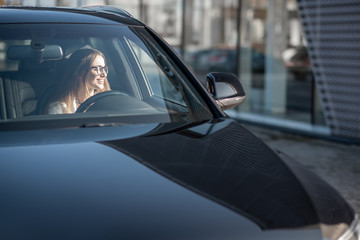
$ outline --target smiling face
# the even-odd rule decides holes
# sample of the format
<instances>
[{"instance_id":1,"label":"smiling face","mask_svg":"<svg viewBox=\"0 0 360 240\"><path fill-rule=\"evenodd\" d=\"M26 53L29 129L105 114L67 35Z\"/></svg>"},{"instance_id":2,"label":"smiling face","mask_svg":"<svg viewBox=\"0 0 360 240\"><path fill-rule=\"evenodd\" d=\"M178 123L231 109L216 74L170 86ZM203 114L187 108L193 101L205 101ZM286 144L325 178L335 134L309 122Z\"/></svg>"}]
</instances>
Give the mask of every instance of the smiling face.
<instances>
[{"instance_id":1,"label":"smiling face","mask_svg":"<svg viewBox=\"0 0 360 240\"><path fill-rule=\"evenodd\" d=\"M86 82L88 87L91 94L93 94L95 90L103 90L104 88L105 80L107 76L106 70L101 69L106 66L105 61L105 60L102 56L98 55L94 60L91 65L91 69L90 70L86 76L85 82ZM98 70L99 68L99 74L98 72L97 68Z\"/></svg>"}]
</instances>

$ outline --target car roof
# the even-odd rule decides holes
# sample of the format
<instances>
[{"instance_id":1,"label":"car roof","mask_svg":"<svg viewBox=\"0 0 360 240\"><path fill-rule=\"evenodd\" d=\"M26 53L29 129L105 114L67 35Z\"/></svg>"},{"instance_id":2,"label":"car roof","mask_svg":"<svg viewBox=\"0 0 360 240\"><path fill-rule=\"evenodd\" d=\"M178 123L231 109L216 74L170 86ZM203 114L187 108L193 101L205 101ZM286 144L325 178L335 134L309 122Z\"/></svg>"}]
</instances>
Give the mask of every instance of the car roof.
<instances>
[{"instance_id":1,"label":"car roof","mask_svg":"<svg viewBox=\"0 0 360 240\"><path fill-rule=\"evenodd\" d=\"M76 23L99 24L116 24L138 26L145 26L140 21L132 17L130 14L123 10L115 7L107 6L94 6L82 8L47 7L37 7L15 6L0 6L0 24L13 23Z\"/></svg>"}]
</instances>

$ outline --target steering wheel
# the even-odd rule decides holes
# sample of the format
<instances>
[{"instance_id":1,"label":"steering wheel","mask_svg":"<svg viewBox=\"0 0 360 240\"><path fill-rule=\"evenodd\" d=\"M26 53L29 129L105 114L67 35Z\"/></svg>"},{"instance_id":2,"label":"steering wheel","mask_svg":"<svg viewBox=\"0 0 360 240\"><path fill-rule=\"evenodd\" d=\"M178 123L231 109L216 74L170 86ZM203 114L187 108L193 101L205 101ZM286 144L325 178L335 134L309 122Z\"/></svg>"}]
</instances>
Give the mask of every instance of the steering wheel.
<instances>
[{"instance_id":1,"label":"steering wheel","mask_svg":"<svg viewBox=\"0 0 360 240\"><path fill-rule=\"evenodd\" d=\"M119 91L107 91L96 94L89 98L80 105L76 112L76 113L95 112L111 112L132 114L133 113L144 113L149 112L154 113L155 109L150 105L134 97L128 95Z\"/></svg>"},{"instance_id":2,"label":"steering wheel","mask_svg":"<svg viewBox=\"0 0 360 240\"><path fill-rule=\"evenodd\" d=\"M77 108L76 113L79 113L86 112L92 108L97 103L103 103L105 104L109 102L110 106L111 105L109 101L110 99L117 98L119 98L115 96L124 96L129 97L129 96L119 91L115 91L111 90L113 91L107 91L96 94L89 98L85 101Z\"/></svg>"}]
</instances>

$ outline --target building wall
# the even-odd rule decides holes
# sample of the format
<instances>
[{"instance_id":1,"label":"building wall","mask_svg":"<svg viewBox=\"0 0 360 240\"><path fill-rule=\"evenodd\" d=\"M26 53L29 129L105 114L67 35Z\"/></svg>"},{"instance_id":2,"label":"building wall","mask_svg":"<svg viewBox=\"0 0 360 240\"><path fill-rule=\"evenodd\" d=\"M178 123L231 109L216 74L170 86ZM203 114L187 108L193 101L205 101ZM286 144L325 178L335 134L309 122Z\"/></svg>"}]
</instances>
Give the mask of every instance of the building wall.
<instances>
[{"instance_id":1,"label":"building wall","mask_svg":"<svg viewBox=\"0 0 360 240\"><path fill-rule=\"evenodd\" d=\"M360 23L360 3L356 0L299 0L298 3L305 30L316 81L320 94L327 126L329 126L333 135L350 139L360 140L360 57L359 29Z\"/></svg>"}]
</instances>

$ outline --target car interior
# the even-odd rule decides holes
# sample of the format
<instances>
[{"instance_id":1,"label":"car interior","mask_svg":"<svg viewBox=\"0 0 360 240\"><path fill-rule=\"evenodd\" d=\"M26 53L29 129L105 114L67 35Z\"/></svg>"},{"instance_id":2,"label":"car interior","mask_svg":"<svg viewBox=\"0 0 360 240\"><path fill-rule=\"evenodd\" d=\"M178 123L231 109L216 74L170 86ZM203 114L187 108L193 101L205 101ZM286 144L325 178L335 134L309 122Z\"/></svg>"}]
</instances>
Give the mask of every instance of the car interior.
<instances>
[{"instance_id":1,"label":"car interior","mask_svg":"<svg viewBox=\"0 0 360 240\"><path fill-rule=\"evenodd\" d=\"M140 93L137 86L130 83L135 83L135 81L126 81L125 75L129 80L132 76L131 69L125 69L125 64L121 65L122 61L117 61L115 66L112 60L123 56L113 51L106 46L106 41L102 42L94 38L85 40L86 39L64 40L59 39L41 40L13 40L2 43L8 47L2 54L6 56L2 62L4 66L0 76L0 88L1 110L0 115L2 120L20 118L25 116L42 114L49 98L53 95L56 90L63 72L67 60L73 51L80 48L93 47L101 50L109 59L109 73L108 78L112 89L120 91L134 97L141 98L144 93ZM122 76L121 83L115 76ZM108 44L107 46L112 46L115 44Z\"/></svg>"}]
</instances>

